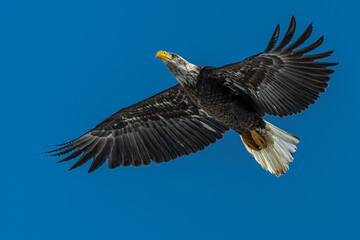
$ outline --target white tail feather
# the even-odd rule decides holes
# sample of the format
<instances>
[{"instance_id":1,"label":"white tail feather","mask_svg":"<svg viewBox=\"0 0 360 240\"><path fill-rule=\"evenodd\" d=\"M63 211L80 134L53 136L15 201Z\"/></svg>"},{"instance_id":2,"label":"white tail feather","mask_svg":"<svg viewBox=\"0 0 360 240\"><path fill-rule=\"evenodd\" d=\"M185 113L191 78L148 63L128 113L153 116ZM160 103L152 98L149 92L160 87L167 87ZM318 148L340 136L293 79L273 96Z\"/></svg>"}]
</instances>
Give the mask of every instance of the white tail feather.
<instances>
[{"instance_id":1,"label":"white tail feather","mask_svg":"<svg viewBox=\"0 0 360 240\"><path fill-rule=\"evenodd\" d=\"M265 120L266 125L265 127L265 131L261 133L267 144L267 147L258 151L252 149L247 146L242 137L241 138L247 150L256 160L264 169L269 171L277 176L283 175L288 169L289 171L288 163L293 161L293 157L292 153L297 150L296 145L300 140L296 137L280 129L266 121Z\"/></svg>"}]
</instances>

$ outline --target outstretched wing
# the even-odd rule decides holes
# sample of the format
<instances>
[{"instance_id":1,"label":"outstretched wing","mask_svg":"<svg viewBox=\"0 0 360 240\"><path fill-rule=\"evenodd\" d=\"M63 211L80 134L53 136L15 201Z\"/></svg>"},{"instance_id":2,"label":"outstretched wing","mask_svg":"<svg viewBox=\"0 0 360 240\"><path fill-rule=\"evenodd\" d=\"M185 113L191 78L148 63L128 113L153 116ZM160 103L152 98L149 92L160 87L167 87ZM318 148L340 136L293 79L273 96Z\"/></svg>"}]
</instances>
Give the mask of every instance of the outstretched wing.
<instances>
[{"instance_id":1,"label":"outstretched wing","mask_svg":"<svg viewBox=\"0 0 360 240\"><path fill-rule=\"evenodd\" d=\"M224 85L229 87L235 93L244 92L252 98L262 112L272 115L281 116L281 117L298 113L305 109L318 98L320 92L324 92L330 79L329 75L335 71L327 68L338 64L336 63L316 62L317 59L322 59L331 55L333 51L317 54L309 55L305 55L318 47L323 43L324 37L309 45L298 50L293 50L300 46L308 39L312 32L312 23L296 41L288 45L294 35L296 23L293 16L290 25L282 41L275 47L277 41L279 36L279 24L277 27L269 43L264 52L248 58L241 62L228 65L219 68L215 68L208 70L207 77L213 78L223 82Z\"/></svg>"},{"instance_id":2,"label":"outstretched wing","mask_svg":"<svg viewBox=\"0 0 360 240\"><path fill-rule=\"evenodd\" d=\"M203 149L210 144L221 138L223 133L229 129L207 115L204 111L195 106L185 94L181 86L177 85L143 101L129 107L123 109L111 116L101 123L92 130L73 141L60 145L58 149L48 152L52 156L60 156L72 152L70 155L60 161L61 162L68 161L82 155L70 170L82 165L91 159L93 159L89 172L96 170L107 160L109 168L115 168L121 165L124 166L134 165L132 166L149 165L151 160L158 163L168 161L183 155L187 155Z\"/></svg>"}]
</instances>

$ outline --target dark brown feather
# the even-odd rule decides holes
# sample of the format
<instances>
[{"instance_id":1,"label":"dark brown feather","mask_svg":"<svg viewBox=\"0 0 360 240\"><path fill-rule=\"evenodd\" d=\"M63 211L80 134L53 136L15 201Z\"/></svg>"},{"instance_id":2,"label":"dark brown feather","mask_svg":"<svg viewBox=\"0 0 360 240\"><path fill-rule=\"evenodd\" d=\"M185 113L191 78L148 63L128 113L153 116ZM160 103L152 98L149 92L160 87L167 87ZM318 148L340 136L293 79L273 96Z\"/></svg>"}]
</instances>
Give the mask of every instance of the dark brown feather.
<instances>
[{"instance_id":1,"label":"dark brown feather","mask_svg":"<svg viewBox=\"0 0 360 240\"><path fill-rule=\"evenodd\" d=\"M88 172L96 171L107 159L109 168L115 168L119 166L135 166L148 165L152 161L159 163L168 161L184 155L196 152L203 149L210 144L221 138L223 133L229 129L225 126L201 112L199 108L186 96L182 87L178 85L132 106L123 109L110 117L98 125L92 130L79 138L64 145L59 145L60 148L50 152L57 156L74 151L74 152L59 162L67 161L75 158L83 154L70 170L79 167L91 159L93 160ZM207 123L208 128L203 126L202 122Z\"/></svg>"},{"instance_id":2,"label":"dark brown feather","mask_svg":"<svg viewBox=\"0 0 360 240\"><path fill-rule=\"evenodd\" d=\"M289 28L282 41L272 51L271 49L274 42L278 35L278 26L269 44L263 53L252 56L239 63L231 64L219 68L203 69L208 72L202 74L210 79L214 79L230 89L233 94L249 96L254 102L261 113L265 113L282 117L298 113L305 109L318 98L320 92L324 92L330 77L334 70L326 68L337 65L337 63L315 62L314 60L325 58L331 55L333 51L318 54L308 55L304 55L319 47L324 42L324 36L313 43L298 50L294 50L302 45L309 37L312 31L312 25L310 25L300 37L287 47L295 32L295 19L292 18Z\"/></svg>"}]
</instances>

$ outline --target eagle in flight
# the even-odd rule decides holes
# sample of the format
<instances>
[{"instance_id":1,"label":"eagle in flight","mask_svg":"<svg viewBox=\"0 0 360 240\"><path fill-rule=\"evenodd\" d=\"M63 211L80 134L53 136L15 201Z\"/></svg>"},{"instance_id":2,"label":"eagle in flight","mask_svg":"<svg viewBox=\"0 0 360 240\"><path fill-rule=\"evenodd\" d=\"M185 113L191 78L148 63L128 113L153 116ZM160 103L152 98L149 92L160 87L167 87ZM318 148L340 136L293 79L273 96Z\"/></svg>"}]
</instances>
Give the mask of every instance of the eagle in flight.
<instances>
[{"instance_id":1,"label":"eagle in flight","mask_svg":"<svg viewBox=\"0 0 360 240\"><path fill-rule=\"evenodd\" d=\"M102 122L93 129L73 141L58 145L56 150L46 152L51 156L59 156L71 153L59 162L65 162L81 156L69 170L76 168L93 159L88 172L96 170L107 161L110 169L120 166L135 166L148 165L153 161L157 163L167 162L178 157L202 150L211 143L215 143L230 128L238 133L247 150L263 168L278 176L283 175L289 169L288 163L293 161L293 154L297 149L298 138L276 127L263 119L265 114L282 117L299 113L315 101L328 85L329 75L335 71L327 68L338 64L315 61L330 56L334 51L316 54L308 54L323 43L324 37L307 46L302 46L312 33L312 23L301 36L290 44L295 31L296 22L293 16L283 39L276 46L280 29L278 24L269 43L263 52L247 58L243 61L219 67L193 65L177 54L162 51L156 52L156 57L160 58L179 83L175 86L147 99L119 111Z\"/></svg>"}]
</instances>

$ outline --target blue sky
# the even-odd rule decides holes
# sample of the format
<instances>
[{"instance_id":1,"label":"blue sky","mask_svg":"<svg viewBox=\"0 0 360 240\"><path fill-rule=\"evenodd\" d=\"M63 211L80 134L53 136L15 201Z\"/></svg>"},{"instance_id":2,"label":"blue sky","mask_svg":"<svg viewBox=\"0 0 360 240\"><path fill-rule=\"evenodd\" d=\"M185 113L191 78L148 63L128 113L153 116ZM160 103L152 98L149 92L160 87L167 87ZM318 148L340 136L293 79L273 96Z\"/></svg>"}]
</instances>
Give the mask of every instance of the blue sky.
<instances>
[{"instance_id":1,"label":"blue sky","mask_svg":"<svg viewBox=\"0 0 360 240\"><path fill-rule=\"evenodd\" d=\"M0 3L0 91L2 135L0 157L0 239L7 239L211 239L354 239L360 236L358 231L360 207L358 139L359 135L359 57L358 5L352 1L137 1L132 3L117 1L15 1ZM47 145L65 142L81 135L118 110L139 101L176 84L175 80L160 60L153 58L157 50L164 50L177 53L195 64L220 66L243 59L264 50L276 25L280 22L283 35L293 14L297 20L297 36L313 21L314 32L309 42L325 34L325 42L318 51L335 50L335 54L327 60L339 62L326 93L312 106L301 114L286 118L266 117L268 121L302 138L289 172L279 179L262 169L245 150L237 134L230 132L220 141L201 152L180 158L168 163L137 168L130 167L111 170L104 166L91 174L87 174L88 165L70 172L66 171L74 163L54 164L59 159L42 157L39 153L48 150Z\"/></svg>"}]
</instances>

